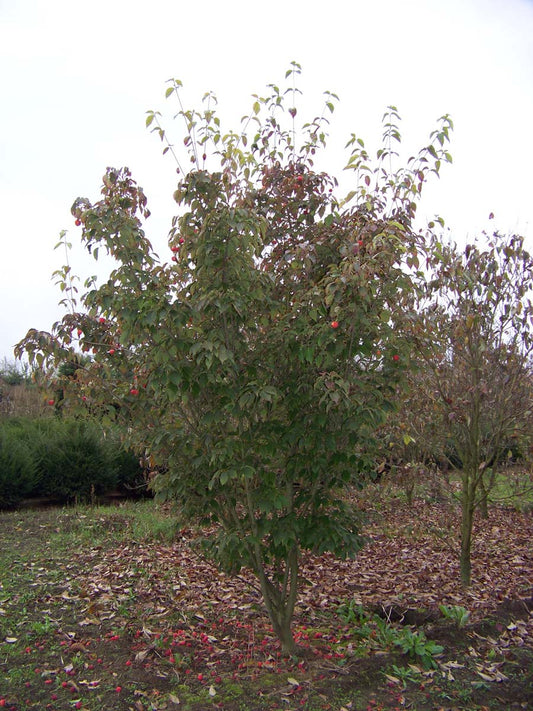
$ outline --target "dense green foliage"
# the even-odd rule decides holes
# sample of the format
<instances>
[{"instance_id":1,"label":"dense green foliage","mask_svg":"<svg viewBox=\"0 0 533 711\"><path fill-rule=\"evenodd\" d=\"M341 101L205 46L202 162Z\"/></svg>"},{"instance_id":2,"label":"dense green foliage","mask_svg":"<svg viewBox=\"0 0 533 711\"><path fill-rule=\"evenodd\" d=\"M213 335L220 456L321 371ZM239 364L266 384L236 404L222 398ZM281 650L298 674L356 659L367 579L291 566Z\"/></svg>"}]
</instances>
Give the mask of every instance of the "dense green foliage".
<instances>
[{"instance_id":1,"label":"dense green foliage","mask_svg":"<svg viewBox=\"0 0 533 711\"><path fill-rule=\"evenodd\" d=\"M410 345L400 325L413 304L413 270L417 270L420 237L412 228L418 198L430 171L438 174L443 161L451 160L445 148L452 122L445 116L426 147L403 168L393 172L394 144L400 141L397 112L392 106L385 115L383 144L373 165L362 140L352 134L347 169L355 171L356 187L341 203L334 195L337 179L314 168L315 154L326 144L326 115L302 124L296 141L297 92L294 88L284 92L272 84L267 98L256 96L242 133L223 132L209 93L203 112L179 110L186 127L185 145L194 168L184 172L172 146L181 174L174 196L179 208L169 235L170 260L161 262L153 252L142 224L149 214L146 197L127 169L107 169L99 201L78 198L72 208L86 248L96 257L103 252L114 257L115 268L101 287L89 282L78 309L69 266L56 273L72 311L48 333L31 330L17 349L39 365L51 368L79 359L79 347L93 358L64 385L90 408L109 408L135 448L159 468L153 485L160 496L178 499L183 517L212 524L204 548L227 570L249 566L257 576L272 624L286 652L295 651L290 626L297 595L300 551L306 549L352 555L361 544L356 513L344 505L343 488L358 481L374 445L374 432L391 410L409 360ZM147 123L166 141L157 113L149 112ZM172 82L166 96L179 98L180 82ZM325 114L333 111L335 97L327 92ZM293 81L299 69L295 64L288 74Z\"/></svg>"},{"instance_id":2,"label":"dense green foliage","mask_svg":"<svg viewBox=\"0 0 533 711\"><path fill-rule=\"evenodd\" d=\"M37 489L39 480L37 462L25 439L21 437L15 428L11 427L0 426L0 509L9 508L14 506Z\"/></svg>"},{"instance_id":3,"label":"dense green foliage","mask_svg":"<svg viewBox=\"0 0 533 711\"><path fill-rule=\"evenodd\" d=\"M60 502L88 501L116 489L131 493L142 490L143 474L137 458L123 448L114 433L106 435L96 423L86 420L68 418L62 419L48 417L38 419L10 418L0 421L0 508L11 508L25 498L38 497L49 497Z\"/></svg>"}]
</instances>

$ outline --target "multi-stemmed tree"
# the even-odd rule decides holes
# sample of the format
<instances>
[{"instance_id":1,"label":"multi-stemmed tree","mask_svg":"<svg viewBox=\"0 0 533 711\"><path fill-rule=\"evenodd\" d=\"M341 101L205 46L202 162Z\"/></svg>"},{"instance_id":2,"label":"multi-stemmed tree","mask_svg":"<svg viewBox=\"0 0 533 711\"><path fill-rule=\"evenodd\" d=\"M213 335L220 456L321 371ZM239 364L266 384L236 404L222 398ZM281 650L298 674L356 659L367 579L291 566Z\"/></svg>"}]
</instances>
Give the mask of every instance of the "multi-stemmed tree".
<instances>
[{"instance_id":1,"label":"multi-stemmed tree","mask_svg":"<svg viewBox=\"0 0 533 711\"><path fill-rule=\"evenodd\" d=\"M462 582L468 586L471 579L471 553L474 513L479 507L483 510L498 467L513 444L532 437L531 418L533 411L533 386L531 364L533 349L533 309L531 301L533 282L533 259L525 249L521 237L495 234L485 238L483 244L470 244L461 252L454 244L443 244L435 238L427 245L428 269L418 307L413 313L411 335L423 373L417 388L427 400L428 424L439 423L441 451L446 449L460 470L462 519L460 565Z\"/></svg>"},{"instance_id":2,"label":"multi-stemmed tree","mask_svg":"<svg viewBox=\"0 0 533 711\"><path fill-rule=\"evenodd\" d=\"M417 264L418 238L412 228L417 202L428 174L450 158L445 149L452 122L445 116L426 147L402 169L392 174L393 144L400 139L395 108L386 112L384 142L373 165L360 139L352 135L348 167L356 172L357 188L340 204L335 197L336 179L314 169L315 154L325 145L327 122L323 115L296 129L296 89L284 93L272 84L267 98L256 96L242 132L223 132L209 93L203 111L178 111L185 122L185 144L193 167L182 171L180 154L168 141L158 113L149 112L147 122L159 135L178 163L177 212L170 231L168 260L158 261L142 225L148 215L146 197L127 169L106 170L100 200L77 199L72 210L90 252L107 251L117 264L103 285L89 285L79 304L47 333L30 331L17 349L45 367L74 358L79 348L92 353L91 362L78 370L76 384L87 405L108 405L132 446L146 454L159 472L152 482L157 494L178 500L182 517L206 523L205 551L227 570L236 571L245 565L256 574L268 614L285 653L296 651L291 626L299 585L298 572L302 550L331 551L347 557L361 546L356 516L343 501L342 490L357 479L377 426L384 421L407 363L410 347L397 327L414 298L411 273ZM172 81L166 96L179 98L181 83ZM325 112L333 112L335 96L326 94ZM70 273L66 269L62 289L70 293ZM287 76L299 74L295 63Z\"/></svg>"}]
</instances>

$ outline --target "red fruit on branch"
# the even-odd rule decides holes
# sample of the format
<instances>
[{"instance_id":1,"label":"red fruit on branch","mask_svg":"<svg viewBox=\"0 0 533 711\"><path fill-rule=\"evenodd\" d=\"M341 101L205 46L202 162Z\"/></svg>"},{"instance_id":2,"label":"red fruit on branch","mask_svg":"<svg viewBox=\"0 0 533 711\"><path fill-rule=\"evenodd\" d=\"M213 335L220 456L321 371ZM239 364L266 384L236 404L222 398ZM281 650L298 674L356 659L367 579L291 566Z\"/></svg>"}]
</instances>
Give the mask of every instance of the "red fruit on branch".
<instances>
[{"instance_id":1,"label":"red fruit on branch","mask_svg":"<svg viewBox=\"0 0 533 711\"><path fill-rule=\"evenodd\" d=\"M106 323L106 319L104 317L100 317L99 320L100 323L102 324Z\"/></svg>"},{"instance_id":2,"label":"red fruit on branch","mask_svg":"<svg viewBox=\"0 0 533 711\"><path fill-rule=\"evenodd\" d=\"M179 251L179 247L175 245L171 247L171 251L174 253L178 252Z\"/></svg>"},{"instance_id":3,"label":"red fruit on branch","mask_svg":"<svg viewBox=\"0 0 533 711\"><path fill-rule=\"evenodd\" d=\"M394 354L396 355L393 355L393 360L397 362L398 361L400 360L400 356L398 354Z\"/></svg>"},{"instance_id":4,"label":"red fruit on branch","mask_svg":"<svg viewBox=\"0 0 533 711\"><path fill-rule=\"evenodd\" d=\"M114 355L116 351L114 348L110 348L112 349L108 350L108 354L110 355Z\"/></svg>"},{"instance_id":5,"label":"red fruit on branch","mask_svg":"<svg viewBox=\"0 0 533 711\"><path fill-rule=\"evenodd\" d=\"M131 388L130 390L130 394L133 396L137 396L139 394L139 390L136 388Z\"/></svg>"},{"instance_id":6,"label":"red fruit on branch","mask_svg":"<svg viewBox=\"0 0 533 711\"><path fill-rule=\"evenodd\" d=\"M76 219L75 221L75 225L77 226L81 226L82 223L80 219Z\"/></svg>"},{"instance_id":7,"label":"red fruit on branch","mask_svg":"<svg viewBox=\"0 0 533 711\"><path fill-rule=\"evenodd\" d=\"M339 322L335 320L331 322L331 326L333 329L337 329L339 326Z\"/></svg>"},{"instance_id":8,"label":"red fruit on branch","mask_svg":"<svg viewBox=\"0 0 533 711\"><path fill-rule=\"evenodd\" d=\"M54 399L49 399L47 402L47 403L49 406L53 406L55 403Z\"/></svg>"}]
</instances>

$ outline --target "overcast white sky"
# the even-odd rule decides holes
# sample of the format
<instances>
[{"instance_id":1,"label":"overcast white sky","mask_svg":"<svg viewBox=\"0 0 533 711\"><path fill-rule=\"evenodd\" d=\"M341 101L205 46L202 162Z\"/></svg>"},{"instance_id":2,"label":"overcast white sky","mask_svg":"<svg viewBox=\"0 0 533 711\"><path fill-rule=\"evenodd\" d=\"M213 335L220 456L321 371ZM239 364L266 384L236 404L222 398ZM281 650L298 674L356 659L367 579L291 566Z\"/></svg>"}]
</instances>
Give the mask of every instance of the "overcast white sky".
<instances>
[{"instance_id":1,"label":"overcast white sky","mask_svg":"<svg viewBox=\"0 0 533 711\"><path fill-rule=\"evenodd\" d=\"M143 126L147 109L169 110L164 95L167 78L178 77L185 83L185 103L197 107L204 92L212 89L218 96L221 121L238 131L240 117L249 109L251 93L263 93L267 83L279 83L292 59L304 66L300 84L305 94L299 113L313 117L322 107L321 93L328 88L342 99L333 119L327 169L339 175L346 157L341 150L352 131L364 138L368 149L377 150L383 111L392 103L399 109L407 155L422 147L442 114L450 113L456 126L450 149L455 159L423 199L420 211L428 215L441 214L459 242L480 233L483 228L523 233L533 251L533 1L529 0L273 0L253 4L246 0L205 0L199 3L166 0L0 0L0 359L13 359L12 347L32 327L48 330L63 313L57 303L61 296L50 275L63 264L63 255L53 249L62 228L75 244L79 235L69 211L76 196L97 199L105 167L128 165L147 194L152 214L146 230L160 253L164 251L173 208L172 195L176 181L175 168L169 156L162 157L158 139ZM96 270L79 251L73 250L73 270L87 276ZM178 144L183 136L177 123L167 128Z\"/></svg>"}]
</instances>

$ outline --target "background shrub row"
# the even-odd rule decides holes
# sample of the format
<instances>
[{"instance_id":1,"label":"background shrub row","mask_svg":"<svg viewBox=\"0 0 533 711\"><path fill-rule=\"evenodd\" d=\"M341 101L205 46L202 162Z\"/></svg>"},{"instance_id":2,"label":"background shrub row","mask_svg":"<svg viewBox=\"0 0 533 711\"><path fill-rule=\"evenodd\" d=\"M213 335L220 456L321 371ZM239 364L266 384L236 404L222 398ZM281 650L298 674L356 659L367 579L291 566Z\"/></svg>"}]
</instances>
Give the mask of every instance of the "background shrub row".
<instances>
[{"instance_id":1,"label":"background shrub row","mask_svg":"<svg viewBox=\"0 0 533 711\"><path fill-rule=\"evenodd\" d=\"M122 446L118 434L112 430L103 430L97 423L88 420L49 418L8 418L0 421L0 509L13 508L24 499L38 497L49 497L62 502L87 502L97 496L117 490L134 495L146 493L143 472L137 457Z\"/></svg>"}]
</instances>

